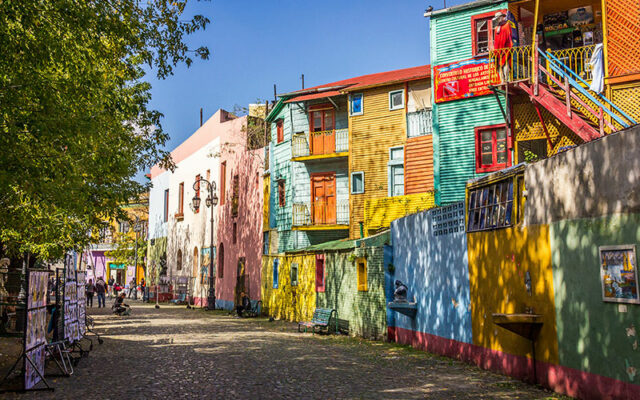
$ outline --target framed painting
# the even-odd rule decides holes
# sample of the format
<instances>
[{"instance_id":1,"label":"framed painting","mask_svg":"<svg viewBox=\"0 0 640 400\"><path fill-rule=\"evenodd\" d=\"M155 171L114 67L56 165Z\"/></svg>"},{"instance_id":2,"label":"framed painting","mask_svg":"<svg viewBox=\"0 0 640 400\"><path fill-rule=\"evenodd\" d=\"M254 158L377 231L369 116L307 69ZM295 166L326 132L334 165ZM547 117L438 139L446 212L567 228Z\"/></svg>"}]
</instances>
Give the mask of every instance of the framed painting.
<instances>
[{"instance_id":1,"label":"framed painting","mask_svg":"<svg viewBox=\"0 0 640 400\"><path fill-rule=\"evenodd\" d=\"M603 301L610 302L640 304L640 300L638 286L638 268L635 245L619 245L615 246L599 246L600 262L600 273L602 288Z\"/></svg>"}]
</instances>

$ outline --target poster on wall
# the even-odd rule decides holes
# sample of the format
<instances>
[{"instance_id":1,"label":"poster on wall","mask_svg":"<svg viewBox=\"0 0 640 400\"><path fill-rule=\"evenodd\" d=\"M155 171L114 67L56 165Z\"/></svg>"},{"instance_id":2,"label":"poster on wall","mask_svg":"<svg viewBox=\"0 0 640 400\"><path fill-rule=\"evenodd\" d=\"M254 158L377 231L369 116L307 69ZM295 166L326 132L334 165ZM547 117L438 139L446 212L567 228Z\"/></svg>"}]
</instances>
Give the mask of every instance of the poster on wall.
<instances>
[{"instance_id":1,"label":"poster on wall","mask_svg":"<svg viewBox=\"0 0 640 400\"><path fill-rule=\"evenodd\" d=\"M638 288L638 269L635 245L619 245L617 246L603 246L599 247L600 259L600 267L603 301L640 304L640 300Z\"/></svg>"},{"instance_id":2,"label":"poster on wall","mask_svg":"<svg viewBox=\"0 0 640 400\"><path fill-rule=\"evenodd\" d=\"M491 94L493 92L489 89L489 85L497 82L491 82L491 73L490 69L492 65L488 58L476 58L442 65L434 67L435 97L436 104L437 103Z\"/></svg>"}]
</instances>

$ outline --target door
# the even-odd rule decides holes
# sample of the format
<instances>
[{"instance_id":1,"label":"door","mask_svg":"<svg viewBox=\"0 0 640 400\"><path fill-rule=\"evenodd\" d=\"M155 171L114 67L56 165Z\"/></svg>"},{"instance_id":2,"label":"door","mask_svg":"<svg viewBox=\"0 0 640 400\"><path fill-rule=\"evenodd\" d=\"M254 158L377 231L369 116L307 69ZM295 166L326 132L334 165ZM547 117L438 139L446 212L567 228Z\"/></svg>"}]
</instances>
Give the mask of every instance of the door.
<instances>
[{"instance_id":1,"label":"door","mask_svg":"<svg viewBox=\"0 0 640 400\"><path fill-rule=\"evenodd\" d=\"M335 152L335 135L334 131L335 123L335 119L334 110L330 109L324 110L312 111L310 116L312 155L325 154L329 154Z\"/></svg>"},{"instance_id":2,"label":"door","mask_svg":"<svg viewBox=\"0 0 640 400\"><path fill-rule=\"evenodd\" d=\"M244 292L246 295L245 278L245 263L246 265L245 257L241 257L238 259L237 270L237 277L235 293L235 300L237 305L242 304L241 294Z\"/></svg>"},{"instance_id":3,"label":"door","mask_svg":"<svg viewBox=\"0 0 640 400\"><path fill-rule=\"evenodd\" d=\"M335 174L321 174L312 176L312 198L313 220L313 224L336 224L336 197L335 193L336 189Z\"/></svg>"},{"instance_id":4,"label":"door","mask_svg":"<svg viewBox=\"0 0 640 400\"><path fill-rule=\"evenodd\" d=\"M119 285L123 286L125 285L125 281L124 270L119 269L117 270L116 271L116 281Z\"/></svg>"},{"instance_id":5,"label":"door","mask_svg":"<svg viewBox=\"0 0 640 400\"><path fill-rule=\"evenodd\" d=\"M323 154L324 150L324 136L322 132L323 130L323 114L321 111L311 112L311 116L312 154L316 155L319 154Z\"/></svg>"}]
</instances>

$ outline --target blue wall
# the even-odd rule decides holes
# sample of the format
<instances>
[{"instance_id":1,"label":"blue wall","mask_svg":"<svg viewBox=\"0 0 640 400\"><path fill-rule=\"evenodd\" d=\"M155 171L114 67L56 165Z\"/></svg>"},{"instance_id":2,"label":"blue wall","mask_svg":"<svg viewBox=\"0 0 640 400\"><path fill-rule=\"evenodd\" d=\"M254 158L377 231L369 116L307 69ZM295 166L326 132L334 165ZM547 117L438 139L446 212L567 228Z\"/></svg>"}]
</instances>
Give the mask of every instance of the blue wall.
<instances>
[{"instance_id":1,"label":"blue wall","mask_svg":"<svg viewBox=\"0 0 640 400\"><path fill-rule=\"evenodd\" d=\"M446 207L438 208L415 214L393 221L391 225L391 234L393 250L393 263L395 270L391 280L399 279L408 286L408 300L413 301L414 296L418 308L415 320L398 313L390 317L389 326L422 332L461 342L472 343L472 330L470 308L470 295L466 236L464 228L464 201Z\"/></svg>"}]
</instances>

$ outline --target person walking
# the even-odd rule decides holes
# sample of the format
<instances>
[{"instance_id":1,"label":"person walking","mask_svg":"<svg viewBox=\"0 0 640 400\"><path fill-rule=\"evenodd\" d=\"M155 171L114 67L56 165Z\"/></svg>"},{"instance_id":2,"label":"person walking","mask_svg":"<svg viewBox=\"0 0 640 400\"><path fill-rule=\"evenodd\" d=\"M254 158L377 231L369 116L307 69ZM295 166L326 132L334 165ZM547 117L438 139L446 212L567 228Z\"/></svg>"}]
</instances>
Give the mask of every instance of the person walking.
<instances>
[{"instance_id":1,"label":"person walking","mask_svg":"<svg viewBox=\"0 0 640 400\"><path fill-rule=\"evenodd\" d=\"M140 285L141 290L142 294L142 299L143 301L147 301L148 300L146 290L146 282L144 278L141 278Z\"/></svg>"},{"instance_id":2,"label":"person walking","mask_svg":"<svg viewBox=\"0 0 640 400\"><path fill-rule=\"evenodd\" d=\"M103 279L102 277L99 277L97 281L95 286L98 300L98 307L99 309L102 304L103 309L105 306L105 294L107 290L107 285Z\"/></svg>"},{"instance_id":3,"label":"person walking","mask_svg":"<svg viewBox=\"0 0 640 400\"><path fill-rule=\"evenodd\" d=\"M107 289L108 289L110 295L113 296L114 294L114 289L115 279L112 277L110 277L108 281L108 285ZM117 293L116 294L117 296Z\"/></svg>"},{"instance_id":4,"label":"person walking","mask_svg":"<svg viewBox=\"0 0 640 400\"><path fill-rule=\"evenodd\" d=\"M86 295L87 303L92 309L93 305L93 298L95 290L95 286L92 279L90 279L88 283L86 285Z\"/></svg>"},{"instance_id":5,"label":"person walking","mask_svg":"<svg viewBox=\"0 0 640 400\"><path fill-rule=\"evenodd\" d=\"M129 287L128 298L132 298L132 296L135 296L136 286L135 278L132 278L129 284Z\"/></svg>"}]
</instances>

